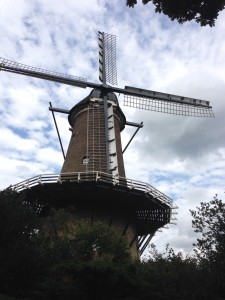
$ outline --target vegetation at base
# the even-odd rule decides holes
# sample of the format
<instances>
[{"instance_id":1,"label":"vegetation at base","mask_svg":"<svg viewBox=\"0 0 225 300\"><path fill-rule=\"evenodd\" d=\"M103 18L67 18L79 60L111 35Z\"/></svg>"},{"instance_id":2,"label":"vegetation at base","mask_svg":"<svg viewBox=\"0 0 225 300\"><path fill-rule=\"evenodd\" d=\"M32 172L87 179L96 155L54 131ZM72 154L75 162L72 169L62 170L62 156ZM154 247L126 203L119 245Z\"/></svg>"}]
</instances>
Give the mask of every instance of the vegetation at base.
<instances>
[{"instance_id":1,"label":"vegetation at base","mask_svg":"<svg viewBox=\"0 0 225 300\"><path fill-rule=\"evenodd\" d=\"M147 299L162 300L169 299L178 300L213 299L218 300L225 299L225 260L224 256L225 240L225 204L215 196L212 201L203 203L195 210L191 211L193 219L193 226L198 234L197 242L194 247L196 253L192 256L183 256L167 246L164 253L159 253L153 244L150 249L148 258L144 262L132 261L129 254L129 249L126 241L118 232L102 223L98 222L91 224L87 221L80 221L75 224L65 224L72 214L73 208L63 209L52 209L46 217L42 215L42 206L36 201L28 202L25 195L19 194L9 189L0 193L0 299L10 300L21 299L27 300L38 299L52 299L56 300L67 299Z\"/></svg>"},{"instance_id":2,"label":"vegetation at base","mask_svg":"<svg viewBox=\"0 0 225 300\"><path fill-rule=\"evenodd\" d=\"M180 1L176 0L142 0L142 4L146 4L150 2L155 6L155 12L162 13L168 16L172 21L176 20L182 24L188 21L194 20L202 26L206 26L207 25L211 26L211 27L215 25L215 21L218 16L220 11L224 10L225 6L225 0L184 0ZM137 0L126 0L126 6L133 7L137 4Z\"/></svg>"}]
</instances>

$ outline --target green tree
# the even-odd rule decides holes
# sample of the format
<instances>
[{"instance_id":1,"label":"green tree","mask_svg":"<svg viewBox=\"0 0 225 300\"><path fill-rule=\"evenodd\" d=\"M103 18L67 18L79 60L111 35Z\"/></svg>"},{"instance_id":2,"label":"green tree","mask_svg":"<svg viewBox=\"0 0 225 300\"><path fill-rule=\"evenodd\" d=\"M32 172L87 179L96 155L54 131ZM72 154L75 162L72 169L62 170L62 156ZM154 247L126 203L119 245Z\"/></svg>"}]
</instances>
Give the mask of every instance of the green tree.
<instances>
[{"instance_id":1,"label":"green tree","mask_svg":"<svg viewBox=\"0 0 225 300\"><path fill-rule=\"evenodd\" d=\"M26 202L24 195L11 190L11 188L0 192L0 291L4 293L9 293L9 295L17 294L22 295L24 289L30 289L38 276L39 268L39 262L36 260L37 246L35 241L36 239L39 222L37 214L39 207L35 202L33 204Z\"/></svg>"},{"instance_id":2,"label":"green tree","mask_svg":"<svg viewBox=\"0 0 225 300\"><path fill-rule=\"evenodd\" d=\"M46 295L47 299L74 299L75 294L77 299L114 299L119 295L127 294L131 295L132 287L136 287L132 280L133 276L132 267L128 244L125 238L120 235L116 230L101 222L95 222L91 223L90 221L80 220L69 228L66 225L66 234L59 236L55 239L51 239L51 248L52 253L51 257L55 257L54 261L49 269L48 274L40 285L42 293ZM55 211L55 216L51 215L52 221L48 218L48 224L53 224L55 220L59 220L59 215L65 216L65 213L61 211ZM59 232L62 229L58 227Z\"/></svg>"},{"instance_id":3,"label":"green tree","mask_svg":"<svg viewBox=\"0 0 225 300\"><path fill-rule=\"evenodd\" d=\"M149 299L162 300L169 299L178 300L207 299L207 292L204 287L204 277L201 276L201 271L198 266L197 261L193 256L184 256L181 252L175 253L174 250L167 245L165 250L162 254L157 251L156 247L153 243L149 250L150 258L140 265L139 275L145 283L145 287L143 289L144 299Z\"/></svg>"},{"instance_id":4,"label":"green tree","mask_svg":"<svg viewBox=\"0 0 225 300\"><path fill-rule=\"evenodd\" d=\"M190 210L193 218L192 225L196 233L200 234L200 238L197 239L197 243L195 245L195 249L196 253L199 257L208 259L210 260L225 252L225 203L218 199L216 194L214 198L211 202L201 202L199 207L197 207L197 210Z\"/></svg>"},{"instance_id":5,"label":"green tree","mask_svg":"<svg viewBox=\"0 0 225 300\"><path fill-rule=\"evenodd\" d=\"M162 300L169 299L178 300L212 299L219 300L224 299L225 290L224 285L224 260L225 206L223 202L216 197L208 203L202 203L196 211L192 211L193 225L200 236L195 246L196 255L191 257L184 257L167 246L164 253L159 253L154 245L150 251L150 257L144 262L132 261L130 257L127 242L116 230L101 222L80 221L70 222L74 215L74 209L69 207L65 209L51 209L45 207L45 213L43 214L41 205L36 200L27 201L27 195L10 190L0 191L0 294L1 299L41 299L45 300L78 299L136 299L140 300L149 299Z\"/></svg>"},{"instance_id":6,"label":"green tree","mask_svg":"<svg viewBox=\"0 0 225 300\"><path fill-rule=\"evenodd\" d=\"M184 22L194 20L202 26L206 26L207 25L211 26L211 27L215 25L215 21L218 16L220 11L222 11L225 7L225 0L184 0L180 1L176 0L142 0L143 4L146 4L150 2L155 6L155 12L162 13L168 16L172 21L176 20L183 25ZM132 7L137 4L137 0L127 0L126 2L127 6Z\"/></svg>"},{"instance_id":7,"label":"green tree","mask_svg":"<svg viewBox=\"0 0 225 300\"><path fill-rule=\"evenodd\" d=\"M109 261L123 263L129 262L131 258L130 255L130 250L126 238L124 237L113 228L101 222L97 221L92 224L88 221L79 221L76 226L75 231L74 246L77 258L82 261L99 260Z\"/></svg>"},{"instance_id":8,"label":"green tree","mask_svg":"<svg viewBox=\"0 0 225 300\"><path fill-rule=\"evenodd\" d=\"M133 284L132 278L133 274L129 251L126 240L115 230L100 222L91 223L86 221L77 221L75 227L65 223L72 217L71 208L65 209L50 209L45 207L45 211L43 215L42 207L29 192L29 197L34 198L29 201L26 193L19 193L8 189L0 193L0 288L1 298L6 299L10 297L32 299L75 299L92 299L96 296L100 299L112 299L116 295L130 294ZM111 288L111 295L107 296Z\"/></svg>"},{"instance_id":9,"label":"green tree","mask_svg":"<svg viewBox=\"0 0 225 300\"><path fill-rule=\"evenodd\" d=\"M218 195L215 195L214 199L209 202L202 202L195 212L195 210L190 210L193 218L192 224L195 229L195 232L201 236L197 240L197 244L194 244L195 248L195 253L199 264L201 268L205 273L206 284L209 290L214 291L214 299L223 299L225 292L225 259L224 255L225 251L225 203L218 199Z\"/></svg>"}]
</instances>

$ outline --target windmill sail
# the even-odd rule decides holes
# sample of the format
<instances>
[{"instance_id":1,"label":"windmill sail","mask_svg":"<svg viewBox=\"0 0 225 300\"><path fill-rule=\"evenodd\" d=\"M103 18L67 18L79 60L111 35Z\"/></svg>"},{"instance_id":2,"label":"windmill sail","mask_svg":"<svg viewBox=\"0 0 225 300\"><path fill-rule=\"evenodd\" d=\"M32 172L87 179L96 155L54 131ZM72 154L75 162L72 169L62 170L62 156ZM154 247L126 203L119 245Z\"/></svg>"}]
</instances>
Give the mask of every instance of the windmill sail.
<instances>
[{"instance_id":1,"label":"windmill sail","mask_svg":"<svg viewBox=\"0 0 225 300\"><path fill-rule=\"evenodd\" d=\"M38 78L57 82L71 85L83 88L86 88L86 83L87 79L81 77L70 75L65 74L53 71L43 69L23 64L13 61L0 57L0 70L1 70L9 72Z\"/></svg>"},{"instance_id":2,"label":"windmill sail","mask_svg":"<svg viewBox=\"0 0 225 300\"><path fill-rule=\"evenodd\" d=\"M213 111L209 101L202 100L186 97L169 94L153 91L140 89L126 86L124 96L124 105L127 106L140 109L153 111L170 114L180 115L184 116L203 117L214 117Z\"/></svg>"},{"instance_id":3,"label":"windmill sail","mask_svg":"<svg viewBox=\"0 0 225 300\"><path fill-rule=\"evenodd\" d=\"M100 81L104 84L108 83L113 85L117 85L117 78L116 57L116 36L102 32L98 32L99 54L99 77Z\"/></svg>"}]
</instances>

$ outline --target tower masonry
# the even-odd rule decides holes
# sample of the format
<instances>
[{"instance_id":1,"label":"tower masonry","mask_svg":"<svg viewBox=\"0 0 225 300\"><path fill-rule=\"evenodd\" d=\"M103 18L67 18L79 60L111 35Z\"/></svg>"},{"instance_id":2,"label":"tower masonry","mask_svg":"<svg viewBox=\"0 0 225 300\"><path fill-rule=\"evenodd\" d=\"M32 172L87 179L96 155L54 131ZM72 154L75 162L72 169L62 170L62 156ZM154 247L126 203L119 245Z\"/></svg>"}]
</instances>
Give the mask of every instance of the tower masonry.
<instances>
[{"instance_id":1,"label":"tower masonry","mask_svg":"<svg viewBox=\"0 0 225 300\"><path fill-rule=\"evenodd\" d=\"M125 128L126 119L122 111L119 106L118 99L114 93L107 93L107 124L105 123L104 106L104 101L100 90L95 89L84 99L77 104L70 110L68 119L71 126L72 134L65 161L62 168L61 173L78 172L85 172L98 171L106 173L110 173L115 176L125 177L124 163L123 159L120 132ZM104 129L107 125L108 130ZM108 146L108 154L107 151L107 144Z\"/></svg>"}]
</instances>

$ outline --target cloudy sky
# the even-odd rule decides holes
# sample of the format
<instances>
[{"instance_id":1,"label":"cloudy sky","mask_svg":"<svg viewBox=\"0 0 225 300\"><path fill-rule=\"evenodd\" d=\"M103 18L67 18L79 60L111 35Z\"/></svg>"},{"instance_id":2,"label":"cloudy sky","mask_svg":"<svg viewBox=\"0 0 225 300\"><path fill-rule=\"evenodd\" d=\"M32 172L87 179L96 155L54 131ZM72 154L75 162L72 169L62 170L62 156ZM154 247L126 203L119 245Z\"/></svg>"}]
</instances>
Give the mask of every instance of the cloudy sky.
<instances>
[{"instance_id":1,"label":"cloudy sky","mask_svg":"<svg viewBox=\"0 0 225 300\"><path fill-rule=\"evenodd\" d=\"M225 161L225 12L221 12L214 28L203 28L194 22L180 25L159 14L155 14L151 4L144 6L139 2L133 9L125 6L125 0L108 1L104 0L63 1L55 0L2 0L0 6L0 56L14 61L42 68L83 77L98 84L98 57L97 34L98 30L117 35L117 61L118 87L127 85L211 101L216 118L190 118L123 107L122 96L120 102L128 121L144 122L144 126L125 153L125 164L127 177L149 183L172 198L179 207L177 226L172 225L157 234L152 240L159 248L168 243L176 250L190 252L196 237L191 226L191 218L189 209L194 209L202 201L210 201L216 193L224 200ZM53 106L69 109L89 93L89 89L82 89L8 73L0 72L0 189L36 175L46 173L59 173L63 160L51 114L48 109L50 101ZM57 114L57 121L65 150L70 137L69 127L66 116ZM134 128L126 128L122 135L124 147L133 132Z\"/></svg>"}]
</instances>

